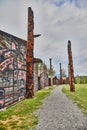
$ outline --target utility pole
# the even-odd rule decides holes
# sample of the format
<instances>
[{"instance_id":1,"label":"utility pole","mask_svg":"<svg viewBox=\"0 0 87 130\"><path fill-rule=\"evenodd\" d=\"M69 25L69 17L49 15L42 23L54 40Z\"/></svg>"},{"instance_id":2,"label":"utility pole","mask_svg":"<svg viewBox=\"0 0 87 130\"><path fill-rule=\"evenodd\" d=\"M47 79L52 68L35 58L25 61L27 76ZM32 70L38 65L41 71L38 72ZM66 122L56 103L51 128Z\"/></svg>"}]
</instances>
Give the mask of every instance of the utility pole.
<instances>
[{"instance_id":1,"label":"utility pole","mask_svg":"<svg viewBox=\"0 0 87 130\"><path fill-rule=\"evenodd\" d=\"M63 80L62 79L62 71L61 62L60 64L60 83L61 85Z\"/></svg>"},{"instance_id":2,"label":"utility pole","mask_svg":"<svg viewBox=\"0 0 87 130\"><path fill-rule=\"evenodd\" d=\"M69 60L68 66L69 80L70 87L70 91L73 92L75 91L74 79L74 75L73 62L72 56L71 45L71 41L69 39L68 44L68 62Z\"/></svg>"},{"instance_id":3,"label":"utility pole","mask_svg":"<svg viewBox=\"0 0 87 130\"><path fill-rule=\"evenodd\" d=\"M50 85L53 86L53 81L52 68L52 58L49 59L50 63Z\"/></svg>"}]
</instances>

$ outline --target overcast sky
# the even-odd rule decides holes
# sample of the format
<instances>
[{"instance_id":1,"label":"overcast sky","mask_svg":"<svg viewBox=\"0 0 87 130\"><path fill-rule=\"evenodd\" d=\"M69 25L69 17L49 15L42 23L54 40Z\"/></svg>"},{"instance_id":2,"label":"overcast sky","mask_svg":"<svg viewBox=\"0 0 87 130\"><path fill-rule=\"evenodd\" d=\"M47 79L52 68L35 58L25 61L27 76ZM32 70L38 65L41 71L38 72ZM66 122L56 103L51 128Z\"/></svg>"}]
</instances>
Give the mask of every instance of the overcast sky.
<instances>
[{"instance_id":1,"label":"overcast sky","mask_svg":"<svg viewBox=\"0 0 87 130\"><path fill-rule=\"evenodd\" d=\"M41 36L37 38L35 38L34 51L34 56L42 59L48 66L49 68L49 58L52 58L52 62L55 70L58 74L59 72L59 64L61 61L62 65L62 66L66 71L67 74L68 59L67 50L67 40L71 40L72 45L72 49L74 68L74 74L77 75L87 75L87 0L0 0L0 30L2 30L18 37L27 40L27 21L28 7L32 7L32 9L34 12L34 34L39 34L40 32Z\"/></svg>"}]
</instances>

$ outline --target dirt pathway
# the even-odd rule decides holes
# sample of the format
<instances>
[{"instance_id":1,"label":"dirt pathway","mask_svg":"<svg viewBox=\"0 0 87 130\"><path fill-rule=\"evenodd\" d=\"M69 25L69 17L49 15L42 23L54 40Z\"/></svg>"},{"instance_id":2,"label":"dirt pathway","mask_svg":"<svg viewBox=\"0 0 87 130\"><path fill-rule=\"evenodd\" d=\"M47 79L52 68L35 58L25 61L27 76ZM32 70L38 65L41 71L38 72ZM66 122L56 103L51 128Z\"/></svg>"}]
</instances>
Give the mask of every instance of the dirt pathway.
<instances>
[{"instance_id":1,"label":"dirt pathway","mask_svg":"<svg viewBox=\"0 0 87 130\"><path fill-rule=\"evenodd\" d=\"M62 87L60 86L59 86L55 88L52 92L50 96L44 100L44 102L42 106L37 112L38 118L39 118L39 122L37 126L36 125L36 130L87 130L87 117L84 116L76 105L76 104L73 103L73 101L68 99L65 94L61 92Z\"/></svg>"}]
</instances>

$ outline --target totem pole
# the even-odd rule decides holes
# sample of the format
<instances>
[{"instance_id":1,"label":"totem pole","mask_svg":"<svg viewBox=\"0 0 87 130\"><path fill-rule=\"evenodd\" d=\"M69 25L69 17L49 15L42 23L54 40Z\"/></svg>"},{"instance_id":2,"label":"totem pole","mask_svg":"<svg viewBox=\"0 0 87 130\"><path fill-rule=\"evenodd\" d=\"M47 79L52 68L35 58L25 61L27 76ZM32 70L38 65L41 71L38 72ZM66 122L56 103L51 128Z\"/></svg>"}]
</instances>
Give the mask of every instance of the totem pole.
<instances>
[{"instance_id":1,"label":"totem pole","mask_svg":"<svg viewBox=\"0 0 87 130\"><path fill-rule=\"evenodd\" d=\"M34 58L33 54L34 44L34 37L33 33L34 27L33 14L33 12L30 6L28 9L28 35L27 44L27 48L26 63L26 93L25 97L28 98L32 98L34 95L33 88L34 90L34 76L33 72L34 66Z\"/></svg>"},{"instance_id":2,"label":"totem pole","mask_svg":"<svg viewBox=\"0 0 87 130\"><path fill-rule=\"evenodd\" d=\"M72 54L71 47L71 41L69 39L68 44L68 59L69 61L68 66L69 80L70 87L70 91L73 92L75 91L74 79L74 75L73 64Z\"/></svg>"},{"instance_id":3,"label":"totem pole","mask_svg":"<svg viewBox=\"0 0 87 130\"><path fill-rule=\"evenodd\" d=\"M53 81L52 70L52 59L51 58L49 59L50 63L50 85L52 86L53 85Z\"/></svg>"},{"instance_id":4,"label":"totem pole","mask_svg":"<svg viewBox=\"0 0 87 130\"><path fill-rule=\"evenodd\" d=\"M60 84L62 84L62 73L61 62L60 65Z\"/></svg>"}]
</instances>

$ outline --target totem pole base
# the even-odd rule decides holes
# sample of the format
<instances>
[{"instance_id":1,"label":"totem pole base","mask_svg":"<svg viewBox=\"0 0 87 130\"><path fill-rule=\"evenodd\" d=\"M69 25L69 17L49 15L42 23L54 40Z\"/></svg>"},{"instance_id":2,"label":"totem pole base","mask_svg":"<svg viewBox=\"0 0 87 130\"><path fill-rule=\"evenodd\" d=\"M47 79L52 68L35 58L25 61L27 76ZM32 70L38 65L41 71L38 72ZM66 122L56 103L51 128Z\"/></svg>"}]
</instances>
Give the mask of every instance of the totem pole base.
<instances>
[{"instance_id":1,"label":"totem pole base","mask_svg":"<svg viewBox=\"0 0 87 130\"><path fill-rule=\"evenodd\" d=\"M29 99L27 98L33 98L34 97L34 93L33 90L27 89L25 97L25 98Z\"/></svg>"},{"instance_id":2,"label":"totem pole base","mask_svg":"<svg viewBox=\"0 0 87 130\"><path fill-rule=\"evenodd\" d=\"M75 89L70 89L70 92L75 92Z\"/></svg>"},{"instance_id":3,"label":"totem pole base","mask_svg":"<svg viewBox=\"0 0 87 130\"><path fill-rule=\"evenodd\" d=\"M34 90L33 92L34 88L34 85L32 83L30 86L26 88L26 91L25 98L33 98L34 96Z\"/></svg>"},{"instance_id":4,"label":"totem pole base","mask_svg":"<svg viewBox=\"0 0 87 130\"><path fill-rule=\"evenodd\" d=\"M70 92L75 92L75 88L74 87L70 87Z\"/></svg>"}]
</instances>

